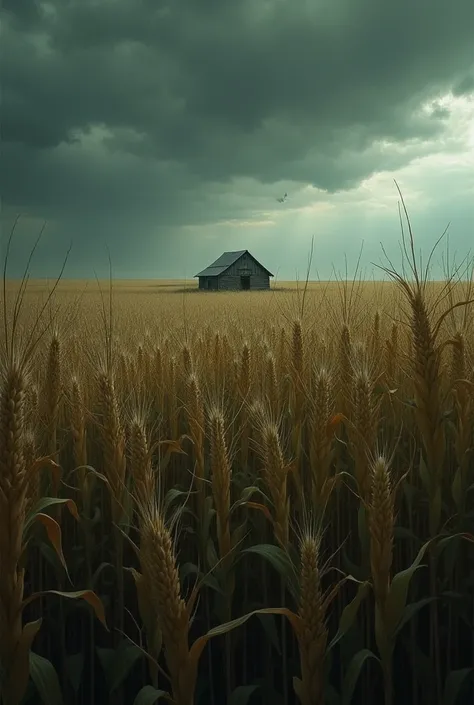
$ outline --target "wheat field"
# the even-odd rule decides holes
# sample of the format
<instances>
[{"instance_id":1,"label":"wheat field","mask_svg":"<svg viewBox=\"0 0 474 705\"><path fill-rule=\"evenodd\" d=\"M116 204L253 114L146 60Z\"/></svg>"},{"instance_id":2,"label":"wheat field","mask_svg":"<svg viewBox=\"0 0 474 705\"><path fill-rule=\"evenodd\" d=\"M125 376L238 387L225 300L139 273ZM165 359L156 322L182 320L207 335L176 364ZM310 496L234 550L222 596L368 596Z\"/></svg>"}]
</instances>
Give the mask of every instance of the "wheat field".
<instances>
[{"instance_id":1,"label":"wheat field","mask_svg":"<svg viewBox=\"0 0 474 705\"><path fill-rule=\"evenodd\" d=\"M463 705L474 698L474 339L472 282L419 282L404 279L386 282L280 283L270 292L204 293L183 282L119 282L31 281L23 292L18 281L4 283L0 420L0 683L3 705L26 703L148 705L161 701L182 705L333 705L366 704Z\"/></svg>"}]
</instances>

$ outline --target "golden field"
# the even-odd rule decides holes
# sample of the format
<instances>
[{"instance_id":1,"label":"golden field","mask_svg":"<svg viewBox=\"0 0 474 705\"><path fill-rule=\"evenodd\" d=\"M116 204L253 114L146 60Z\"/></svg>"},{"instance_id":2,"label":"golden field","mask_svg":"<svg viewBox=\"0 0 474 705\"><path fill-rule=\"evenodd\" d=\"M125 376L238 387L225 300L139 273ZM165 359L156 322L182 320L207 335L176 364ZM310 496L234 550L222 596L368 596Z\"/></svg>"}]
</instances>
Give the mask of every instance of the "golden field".
<instances>
[{"instance_id":1,"label":"golden field","mask_svg":"<svg viewBox=\"0 0 474 705\"><path fill-rule=\"evenodd\" d=\"M145 705L163 701L181 705L332 705L367 704L464 705L474 697L474 455L474 311L472 283L360 282L277 282L271 292L197 293L195 281L115 281L60 281L49 300L53 282L29 281L17 322L14 309L19 282L6 282L0 413L0 682L3 705L38 703Z\"/></svg>"}]
</instances>

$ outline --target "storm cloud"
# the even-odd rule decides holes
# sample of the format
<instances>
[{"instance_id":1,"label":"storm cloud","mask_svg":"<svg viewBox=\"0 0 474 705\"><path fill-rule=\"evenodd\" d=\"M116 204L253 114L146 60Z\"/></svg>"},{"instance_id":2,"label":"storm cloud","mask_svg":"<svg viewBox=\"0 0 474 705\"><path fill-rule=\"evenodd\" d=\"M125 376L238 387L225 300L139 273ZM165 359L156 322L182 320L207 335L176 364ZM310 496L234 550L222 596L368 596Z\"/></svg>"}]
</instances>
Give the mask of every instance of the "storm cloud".
<instances>
[{"instance_id":1,"label":"storm cloud","mask_svg":"<svg viewBox=\"0 0 474 705\"><path fill-rule=\"evenodd\" d=\"M308 241L298 241L298 229L309 234L309 220L302 225L300 215L313 204L338 204L339 225L328 225L326 211L314 207L313 228L338 234L338 242L352 250L355 232L346 230L362 212L350 195L379 173L392 174L439 153L459 155L459 183L451 209L466 214L460 225L459 244L470 245L469 220L474 214L474 183L467 175L474 162L462 163L468 148L474 156L474 145L457 139L452 106L471 106L474 93L474 3L470 0L425 0L382 3L378 0L145 0L4 0L2 24L2 164L0 170L3 242L14 213L21 212L34 223L46 218L50 232L39 254L38 272L49 274L72 237L74 244L70 265L72 276L89 276L103 254L100 243L109 245L116 268L123 276L182 276L185 269L191 275L223 250L249 248L276 268L275 243L285 251L290 228L298 256L305 258ZM292 197L278 211L276 197L287 190ZM320 246L334 259L338 252L321 236ZM468 133L473 111L464 113L464 138ZM433 209L417 213L431 224ZM414 203L423 184L412 184ZM453 221L452 211L437 214ZM284 278L294 274L282 268Z\"/></svg>"}]
</instances>

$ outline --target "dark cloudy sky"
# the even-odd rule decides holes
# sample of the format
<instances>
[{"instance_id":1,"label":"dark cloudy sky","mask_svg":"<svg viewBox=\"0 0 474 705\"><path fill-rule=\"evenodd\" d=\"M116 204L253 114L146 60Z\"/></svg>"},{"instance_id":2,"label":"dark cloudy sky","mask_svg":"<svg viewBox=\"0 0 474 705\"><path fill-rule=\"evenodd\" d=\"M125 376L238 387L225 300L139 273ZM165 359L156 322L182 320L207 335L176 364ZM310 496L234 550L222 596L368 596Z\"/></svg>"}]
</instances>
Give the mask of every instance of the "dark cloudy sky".
<instances>
[{"instance_id":1,"label":"dark cloudy sky","mask_svg":"<svg viewBox=\"0 0 474 705\"><path fill-rule=\"evenodd\" d=\"M474 243L474 0L137 0L3 0L1 55L1 144L2 249L15 213L22 213L12 260L12 274L24 263L26 249L44 220L48 222L33 271L38 276L54 276L72 239L73 246L65 276L86 278L105 271L109 246L116 277L191 277L223 251L248 248L283 280L304 272L312 234L315 239L315 267L323 278L342 267L344 251L352 263L364 239L364 263L379 259L381 240L392 253L399 238L395 177L406 197L420 247L432 243L450 220L450 248L463 256ZM276 200L287 191L289 197L282 205Z\"/></svg>"}]
</instances>

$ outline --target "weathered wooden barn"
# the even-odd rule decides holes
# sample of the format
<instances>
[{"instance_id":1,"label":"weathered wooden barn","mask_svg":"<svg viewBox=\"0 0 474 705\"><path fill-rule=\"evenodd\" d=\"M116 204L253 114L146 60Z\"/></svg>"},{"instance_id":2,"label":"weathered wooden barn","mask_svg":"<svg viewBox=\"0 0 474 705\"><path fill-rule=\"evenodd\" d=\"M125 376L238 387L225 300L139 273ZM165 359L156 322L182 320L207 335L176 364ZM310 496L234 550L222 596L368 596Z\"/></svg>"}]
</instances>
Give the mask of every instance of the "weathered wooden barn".
<instances>
[{"instance_id":1,"label":"weathered wooden barn","mask_svg":"<svg viewBox=\"0 0 474 705\"><path fill-rule=\"evenodd\" d=\"M241 251L225 252L214 262L194 277L199 277L199 290L264 290L270 288L270 277L275 276L262 265L246 249Z\"/></svg>"}]
</instances>

